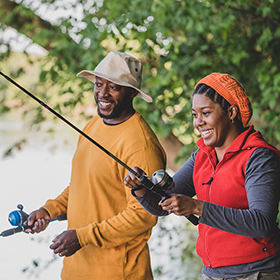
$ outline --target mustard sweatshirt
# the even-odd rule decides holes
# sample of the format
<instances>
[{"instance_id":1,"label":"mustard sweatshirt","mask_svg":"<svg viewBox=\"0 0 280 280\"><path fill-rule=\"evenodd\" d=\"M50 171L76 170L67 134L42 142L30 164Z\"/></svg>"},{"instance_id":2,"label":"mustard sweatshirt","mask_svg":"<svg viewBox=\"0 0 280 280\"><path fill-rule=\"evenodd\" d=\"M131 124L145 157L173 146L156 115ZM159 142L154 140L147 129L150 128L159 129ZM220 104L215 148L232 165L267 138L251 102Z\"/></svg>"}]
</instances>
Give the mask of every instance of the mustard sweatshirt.
<instances>
[{"instance_id":1,"label":"mustard sweatshirt","mask_svg":"<svg viewBox=\"0 0 280 280\"><path fill-rule=\"evenodd\" d=\"M130 190L122 183L128 171L84 137L80 136L75 154L73 158L71 180L70 184L57 198L47 201L43 207L49 212L52 219L67 211L68 229L76 229L78 238L82 248L70 257L65 257L61 277L65 280L91 280L148 280L153 279L151 269L149 251L147 243L153 227L157 221L155 217L146 212L131 194ZM106 125L99 116L91 120L84 128L84 132L122 161L131 167L138 166L144 170L150 178L155 170L165 169L166 159L165 153L154 133L141 115L137 111L129 120L117 125Z\"/></svg>"}]
</instances>

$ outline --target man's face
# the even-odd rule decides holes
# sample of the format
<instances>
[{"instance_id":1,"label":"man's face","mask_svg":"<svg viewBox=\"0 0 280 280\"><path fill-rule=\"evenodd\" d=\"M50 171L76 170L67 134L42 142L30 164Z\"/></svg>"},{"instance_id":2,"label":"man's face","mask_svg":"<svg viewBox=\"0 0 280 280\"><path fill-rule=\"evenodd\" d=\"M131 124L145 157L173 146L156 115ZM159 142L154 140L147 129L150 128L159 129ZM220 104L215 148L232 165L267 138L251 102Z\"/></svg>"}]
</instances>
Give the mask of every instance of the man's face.
<instances>
[{"instance_id":1,"label":"man's face","mask_svg":"<svg viewBox=\"0 0 280 280\"><path fill-rule=\"evenodd\" d=\"M101 118L105 119L105 122L109 124L115 124L120 123L126 120L131 117L134 112L132 105L132 101L137 92L131 88L118 85L105 79L100 77L96 77L95 87L94 88L95 98L98 108L98 113Z\"/></svg>"}]
</instances>

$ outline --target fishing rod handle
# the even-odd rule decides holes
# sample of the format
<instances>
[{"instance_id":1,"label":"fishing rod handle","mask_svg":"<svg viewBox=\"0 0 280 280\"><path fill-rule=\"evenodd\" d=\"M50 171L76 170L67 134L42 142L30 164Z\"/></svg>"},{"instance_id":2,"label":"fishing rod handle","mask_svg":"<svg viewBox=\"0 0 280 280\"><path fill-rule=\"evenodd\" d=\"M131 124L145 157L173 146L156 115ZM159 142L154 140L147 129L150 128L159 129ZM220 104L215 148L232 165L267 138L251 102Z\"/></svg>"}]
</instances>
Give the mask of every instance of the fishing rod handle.
<instances>
[{"instance_id":1,"label":"fishing rod handle","mask_svg":"<svg viewBox=\"0 0 280 280\"><path fill-rule=\"evenodd\" d=\"M199 221L197 217L192 214L191 215L185 216L193 225L198 225L199 223Z\"/></svg>"},{"instance_id":2,"label":"fishing rod handle","mask_svg":"<svg viewBox=\"0 0 280 280\"><path fill-rule=\"evenodd\" d=\"M15 228L10 229L3 231L0 235L1 236L6 237L14 234L17 233L24 231L26 229L30 229L32 228L34 224L30 226L26 225L22 225ZM47 222L51 222L56 220L61 221L67 220L67 214L66 213L59 216L55 219L50 220L46 220Z\"/></svg>"},{"instance_id":3,"label":"fishing rod handle","mask_svg":"<svg viewBox=\"0 0 280 280\"><path fill-rule=\"evenodd\" d=\"M1 233L1 236L5 237L15 234L15 233L23 231L22 228L23 227L19 227L15 228L6 230Z\"/></svg>"},{"instance_id":4,"label":"fishing rod handle","mask_svg":"<svg viewBox=\"0 0 280 280\"><path fill-rule=\"evenodd\" d=\"M14 228L3 231L0 235L4 237L6 237L14 234L17 233L21 232L28 228L32 228L32 226L21 226Z\"/></svg>"},{"instance_id":5,"label":"fishing rod handle","mask_svg":"<svg viewBox=\"0 0 280 280\"><path fill-rule=\"evenodd\" d=\"M48 221L48 222L52 222L57 220L58 221L62 221L67 220L67 213L63 214L62 214L56 218L49 220Z\"/></svg>"},{"instance_id":6,"label":"fishing rod handle","mask_svg":"<svg viewBox=\"0 0 280 280\"><path fill-rule=\"evenodd\" d=\"M139 182L147 188L151 190L153 189L154 185L150 178L149 178L145 176L142 176L138 177Z\"/></svg>"},{"instance_id":7,"label":"fishing rod handle","mask_svg":"<svg viewBox=\"0 0 280 280\"><path fill-rule=\"evenodd\" d=\"M139 182L146 187L152 191L155 186L151 180L147 177L146 176L142 176L139 178ZM155 192L159 194L162 198L161 202L162 202L171 197L170 195L163 190L159 188L157 188ZM192 214L188 216L185 217L193 224L196 225L198 225L198 218Z\"/></svg>"},{"instance_id":8,"label":"fishing rod handle","mask_svg":"<svg viewBox=\"0 0 280 280\"><path fill-rule=\"evenodd\" d=\"M197 217L192 214L184 217L187 218L193 225L197 225L199 224L198 219ZM161 202L162 202L171 197L170 195L165 192L164 192L161 194L162 198Z\"/></svg>"}]
</instances>

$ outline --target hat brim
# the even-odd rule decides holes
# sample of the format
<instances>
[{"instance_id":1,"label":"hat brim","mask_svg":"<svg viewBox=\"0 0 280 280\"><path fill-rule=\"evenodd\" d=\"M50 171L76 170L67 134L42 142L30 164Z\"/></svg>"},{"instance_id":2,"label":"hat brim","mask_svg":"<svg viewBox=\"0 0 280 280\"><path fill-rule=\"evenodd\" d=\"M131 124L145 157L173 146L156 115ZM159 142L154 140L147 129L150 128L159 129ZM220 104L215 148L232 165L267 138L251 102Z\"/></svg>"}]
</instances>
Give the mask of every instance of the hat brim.
<instances>
[{"instance_id":1,"label":"hat brim","mask_svg":"<svg viewBox=\"0 0 280 280\"><path fill-rule=\"evenodd\" d=\"M88 79L94 83L96 82L96 76L99 77L103 78L112 82L118 85L129 87L133 88L138 91L137 97L138 96L148 102L151 103L153 100L151 96L145 93L138 88L130 84L124 82L120 80L113 79L105 75L103 74L105 73L99 73L96 71L83 70L76 75L79 77L84 77Z\"/></svg>"}]
</instances>

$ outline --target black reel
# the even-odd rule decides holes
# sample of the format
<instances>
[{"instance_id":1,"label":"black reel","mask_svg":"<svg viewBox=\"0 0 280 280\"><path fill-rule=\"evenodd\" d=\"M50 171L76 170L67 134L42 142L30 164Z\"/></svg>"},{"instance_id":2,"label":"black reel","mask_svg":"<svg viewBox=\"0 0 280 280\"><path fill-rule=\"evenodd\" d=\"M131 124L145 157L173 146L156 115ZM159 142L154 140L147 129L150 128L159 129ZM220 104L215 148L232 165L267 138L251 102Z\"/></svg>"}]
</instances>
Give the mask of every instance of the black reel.
<instances>
[{"instance_id":1,"label":"black reel","mask_svg":"<svg viewBox=\"0 0 280 280\"><path fill-rule=\"evenodd\" d=\"M156 192L160 191L164 191L171 190L173 187L174 186L172 177L167 173L163 170L161 169L159 170L154 172L151 179L154 185L153 188L150 189L153 190Z\"/></svg>"},{"instance_id":2,"label":"black reel","mask_svg":"<svg viewBox=\"0 0 280 280\"><path fill-rule=\"evenodd\" d=\"M151 179L145 176L141 176L139 179L140 183L142 184L149 189L158 194L162 197L162 201L166 200L166 199L170 198L170 194L166 193L167 190L171 190L174 186L173 180L171 176L163 170L161 169L162 170L155 171L153 174ZM198 218L195 216L191 214L192 215L186 216L187 219L195 225L198 225Z\"/></svg>"}]
</instances>

